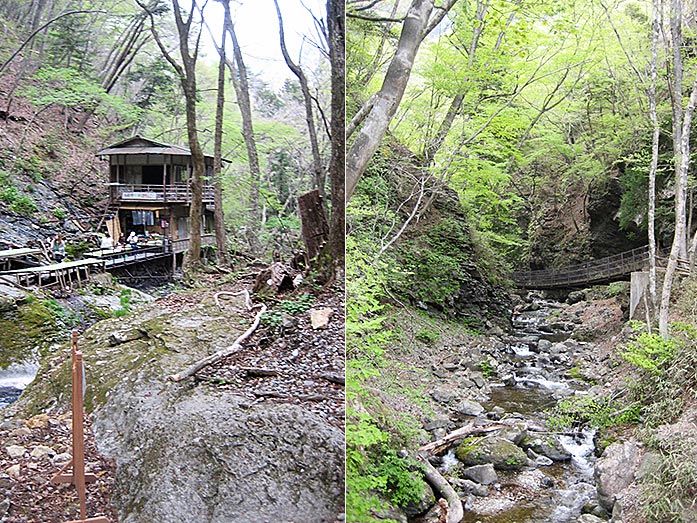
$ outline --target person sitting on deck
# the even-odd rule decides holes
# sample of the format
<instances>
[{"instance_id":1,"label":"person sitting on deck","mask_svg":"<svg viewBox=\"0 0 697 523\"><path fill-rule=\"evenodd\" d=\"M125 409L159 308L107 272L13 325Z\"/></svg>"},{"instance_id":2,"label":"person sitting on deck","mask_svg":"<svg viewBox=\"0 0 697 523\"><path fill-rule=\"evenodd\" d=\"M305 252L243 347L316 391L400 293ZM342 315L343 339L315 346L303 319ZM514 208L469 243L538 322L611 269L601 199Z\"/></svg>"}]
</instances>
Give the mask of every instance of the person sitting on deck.
<instances>
[{"instance_id":1,"label":"person sitting on deck","mask_svg":"<svg viewBox=\"0 0 697 523\"><path fill-rule=\"evenodd\" d=\"M127 242L131 247L131 248L135 248L134 249L138 247L138 238L135 232L133 231L132 230L128 237Z\"/></svg>"},{"instance_id":2,"label":"person sitting on deck","mask_svg":"<svg viewBox=\"0 0 697 523\"><path fill-rule=\"evenodd\" d=\"M51 249L52 255L54 260L58 262L62 262L66 255L65 243L61 235L62 234L58 234L51 240Z\"/></svg>"},{"instance_id":3,"label":"person sitting on deck","mask_svg":"<svg viewBox=\"0 0 697 523\"><path fill-rule=\"evenodd\" d=\"M100 247L102 249L113 249L114 247L114 242L110 235L106 234L108 235L103 236L101 240Z\"/></svg>"}]
</instances>

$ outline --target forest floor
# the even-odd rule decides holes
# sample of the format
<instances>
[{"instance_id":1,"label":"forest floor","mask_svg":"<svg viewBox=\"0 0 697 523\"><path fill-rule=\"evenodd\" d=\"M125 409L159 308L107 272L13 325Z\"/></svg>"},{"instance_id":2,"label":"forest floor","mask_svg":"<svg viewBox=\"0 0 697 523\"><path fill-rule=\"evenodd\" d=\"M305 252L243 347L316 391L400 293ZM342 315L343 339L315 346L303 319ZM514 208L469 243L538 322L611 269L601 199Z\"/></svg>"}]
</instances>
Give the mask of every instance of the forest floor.
<instances>
[{"instance_id":1,"label":"forest floor","mask_svg":"<svg viewBox=\"0 0 697 523\"><path fill-rule=\"evenodd\" d=\"M260 326L242 345L242 350L198 372L195 379L202 386L220 388L252 398L254 402L290 403L299 405L317 415L333 426L344 430L344 294L341 287L335 286L329 289L308 287L278 296L252 299L254 303L263 302L269 307ZM79 517L76 491L68 484L52 485L50 480L70 458L71 448L70 414L42 414L25 420L19 415L20 410L11 406L6 410L4 423L0 421L0 520L4 523L59 523ZM110 496L115 484L116 465L99 454L88 420L85 433L87 471L97 474L97 482L87 486L88 516L106 515L112 523L119 521L117 515L110 503ZM169 309L185 310L205 298L220 293L221 310L224 310L224 294L250 287L249 282L221 283L219 275L202 275L200 290L169 294L153 303ZM329 320L325 328L312 328L311 309L331 309ZM256 309L249 312L250 324L256 313ZM21 399L16 406L21 408Z\"/></svg>"}]
</instances>

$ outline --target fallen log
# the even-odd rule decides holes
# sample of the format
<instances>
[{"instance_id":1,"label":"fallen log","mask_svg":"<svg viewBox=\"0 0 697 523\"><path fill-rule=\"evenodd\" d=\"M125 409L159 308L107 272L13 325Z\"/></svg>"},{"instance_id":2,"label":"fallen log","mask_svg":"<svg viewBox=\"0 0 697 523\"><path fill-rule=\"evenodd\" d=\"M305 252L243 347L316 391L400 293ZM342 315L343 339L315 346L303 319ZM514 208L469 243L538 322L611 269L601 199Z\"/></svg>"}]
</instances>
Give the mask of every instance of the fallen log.
<instances>
[{"instance_id":1,"label":"fallen log","mask_svg":"<svg viewBox=\"0 0 697 523\"><path fill-rule=\"evenodd\" d=\"M457 493L447 480L431 465L425 457L419 455L419 460L424 466L424 476L428 483L433 487L436 492L440 494L447 503L447 508L441 504L441 508L446 512L445 523L460 523L464 517L464 509L461 501Z\"/></svg>"},{"instance_id":2,"label":"fallen log","mask_svg":"<svg viewBox=\"0 0 697 523\"><path fill-rule=\"evenodd\" d=\"M498 430L507 426L499 424L491 426L479 426L472 423L459 428L436 441L426 444L419 448L419 453L437 454L449 446L454 441L466 436L484 434Z\"/></svg>"},{"instance_id":3,"label":"fallen log","mask_svg":"<svg viewBox=\"0 0 697 523\"><path fill-rule=\"evenodd\" d=\"M215 363L241 350L241 344L256 330L260 323L262 315L267 311L266 305L262 305L260 311L256 316L252 326L234 341L232 345L213 354L201 360L178 374L168 376L169 380L177 382L181 381L193 375L205 367Z\"/></svg>"},{"instance_id":4,"label":"fallen log","mask_svg":"<svg viewBox=\"0 0 697 523\"><path fill-rule=\"evenodd\" d=\"M265 377L272 376L279 376L279 371L272 369L263 368L257 367L239 367L239 369L247 373L248 375L253 376Z\"/></svg>"}]
</instances>

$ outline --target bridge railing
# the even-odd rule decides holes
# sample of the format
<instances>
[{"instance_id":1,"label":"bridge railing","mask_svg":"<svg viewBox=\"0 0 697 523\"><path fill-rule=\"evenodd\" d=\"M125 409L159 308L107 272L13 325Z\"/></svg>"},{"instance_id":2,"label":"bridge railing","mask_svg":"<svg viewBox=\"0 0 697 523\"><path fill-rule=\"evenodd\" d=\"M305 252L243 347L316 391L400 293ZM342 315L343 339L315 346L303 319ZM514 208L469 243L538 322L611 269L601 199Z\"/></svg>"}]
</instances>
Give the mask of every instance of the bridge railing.
<instances>
[{"instance_id":1,"label":"bridge railing","mask_svg":"<svg viewBox=\"0 0 697 523\"><path fill-rule=\"evenodd\" d=\"M605 281L640 270L645 267L649 260L648 245L605 258L563 268L556 270L555 269L534 271L524 271L513 273L512 278L520 288L535 288L539 289L579 285Z\"/></svg>"}]
</instances>

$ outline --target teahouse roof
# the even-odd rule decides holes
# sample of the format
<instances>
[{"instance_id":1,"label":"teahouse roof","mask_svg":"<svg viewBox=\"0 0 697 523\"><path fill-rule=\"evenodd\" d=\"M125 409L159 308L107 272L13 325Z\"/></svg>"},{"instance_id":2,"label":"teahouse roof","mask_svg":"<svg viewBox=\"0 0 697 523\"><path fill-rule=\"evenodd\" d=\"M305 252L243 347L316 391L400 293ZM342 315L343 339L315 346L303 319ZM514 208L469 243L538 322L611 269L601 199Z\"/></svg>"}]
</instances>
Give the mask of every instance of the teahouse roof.
<instances>
[{"instance_id":1,"label":"teahouse roof","mask_svg":"<svg viewBox=\"0 0 697 523\"><path fill-rule=\"evenodd\" d=\"M150 154L180 156L191 156L191 150L181 146L162 143L139 136L135 136L130 138L108 146L97 152L95 156L127 155L142 154ZM213 159L211 155L203 154L206 159ZM230 160L223 159L226 163Z\"/></svg>"}]
</instances>

